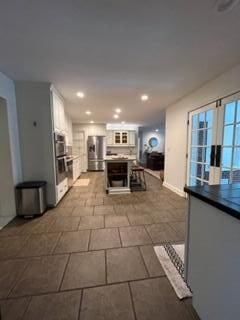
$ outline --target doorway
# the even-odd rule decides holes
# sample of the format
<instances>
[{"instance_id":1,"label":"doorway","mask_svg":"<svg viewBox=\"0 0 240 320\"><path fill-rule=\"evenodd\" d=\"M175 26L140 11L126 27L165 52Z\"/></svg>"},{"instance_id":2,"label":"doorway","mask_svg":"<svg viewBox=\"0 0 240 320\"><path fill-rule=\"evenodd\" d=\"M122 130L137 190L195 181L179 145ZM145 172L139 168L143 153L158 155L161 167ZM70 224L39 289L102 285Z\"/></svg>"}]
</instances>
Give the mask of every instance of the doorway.
<instances>
[{"instance_id":1,"label":"doorway","mask_svg":"<svg viewBox=\"0 0 240 320\"><path fill-rule=\"evenodd\" d=\"M187 185L192 186L199 186L207 184L228 184L240 182L240 94L236 94L205 106L189 113L188 155L187 178Z\"/></svg>"},{"instance_id":2,"label":"doorway","mask_svg":"<svg viewBox=\"0 0 240 320\"><path fill-rule=\"evenodd\" d=\"M10 221L11 221L16 214L15 202L14 183L12 167L12 162L10 146L9 128L8 124L7 101L0 97L0 144L1 148L0 157L0 175L1 179L0 188L0 230L4 226Z\"/></svg>"}]
</instances>

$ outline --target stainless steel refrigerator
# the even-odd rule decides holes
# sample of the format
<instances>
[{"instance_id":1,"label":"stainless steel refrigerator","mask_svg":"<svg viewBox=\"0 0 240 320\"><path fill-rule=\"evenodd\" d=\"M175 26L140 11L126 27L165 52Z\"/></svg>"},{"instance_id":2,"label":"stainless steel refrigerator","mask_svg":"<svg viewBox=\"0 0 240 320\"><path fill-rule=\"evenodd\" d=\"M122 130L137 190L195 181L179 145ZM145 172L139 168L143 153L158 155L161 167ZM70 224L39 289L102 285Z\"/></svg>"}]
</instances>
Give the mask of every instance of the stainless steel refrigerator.
<instances>
[{"instance_id":1,"label":"stainless steel refrigerator","mask_svg":"<svg viewBox=\"0 0 240 320\"><path fill-rule=\"evenodd\" d=\"M106 137L104 136L88 136L87 146L88 150L88 170L93 171L101 171L105 169L105 165L104 158L106 154Z\"/></svg>"}]
</instances>

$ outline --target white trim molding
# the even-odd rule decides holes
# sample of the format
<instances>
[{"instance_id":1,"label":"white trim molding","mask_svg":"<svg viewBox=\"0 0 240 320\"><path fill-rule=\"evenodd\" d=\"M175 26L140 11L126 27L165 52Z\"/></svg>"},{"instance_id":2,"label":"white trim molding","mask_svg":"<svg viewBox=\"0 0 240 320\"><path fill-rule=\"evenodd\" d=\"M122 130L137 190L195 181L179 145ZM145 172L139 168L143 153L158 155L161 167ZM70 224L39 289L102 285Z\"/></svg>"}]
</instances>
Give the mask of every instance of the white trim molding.
<instances>
[{"instance_id":1,"label":"white trim molding","mask_svg":"<svg viewBox=\"0 0 240 320\"><path fill-rule=\"evenodd\" d=\"M14 215L8 216L0 216L0 230L3 228L14 219L16 215L15 216L15 212Z\"/></svg>"},{"instance_id":2,"label":"white trim molding","mask_svg":"<svg viewBox=\"0 0 240 320\"><path fill-rule=\"evenodd\" d=\"M163 184L163 186L167 188L180 196L186 198L186 193L182 190L179 189L164 181Z\"/></svg>"}]
</instances>

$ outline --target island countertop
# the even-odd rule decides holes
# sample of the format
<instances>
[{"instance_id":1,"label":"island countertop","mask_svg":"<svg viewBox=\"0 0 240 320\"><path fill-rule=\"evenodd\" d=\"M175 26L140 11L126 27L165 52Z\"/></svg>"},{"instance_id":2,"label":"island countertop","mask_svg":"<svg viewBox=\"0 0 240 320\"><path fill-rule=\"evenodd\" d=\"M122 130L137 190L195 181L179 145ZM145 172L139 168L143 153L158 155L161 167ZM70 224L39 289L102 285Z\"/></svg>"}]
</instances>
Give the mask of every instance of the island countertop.
<instances>
[{"instance_id":1,"label":"island countertop","mask_svg":"<svg viewBox=\"0 0 240 320\"><path fill-rule=\"evenodd\" d=\"M229 185L210 185L191 187L185 186L184 191L193 196L213 206L238 219L240 219L240 184L233 184Z\"/></svg>"},{"instance_id":2,"label":"island countertop","mask_svg":"<svg viewBox=\"0 0 240 320\"><path fill-rule=\"evenodd\" d=\"M136 156L134 155L112 155L108 156L105 156L104 160L107 161L132 161L136 160Z\"/></svg>"}]
</instances>

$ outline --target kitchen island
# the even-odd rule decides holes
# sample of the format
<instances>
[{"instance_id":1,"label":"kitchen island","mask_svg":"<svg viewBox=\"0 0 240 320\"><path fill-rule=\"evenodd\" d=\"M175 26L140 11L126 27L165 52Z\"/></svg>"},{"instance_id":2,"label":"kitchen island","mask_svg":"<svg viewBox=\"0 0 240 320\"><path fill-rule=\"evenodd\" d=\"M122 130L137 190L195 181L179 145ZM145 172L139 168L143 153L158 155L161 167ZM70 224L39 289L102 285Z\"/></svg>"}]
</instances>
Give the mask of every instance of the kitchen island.
<instances>
[{"instance_id":1,"label":"kitchen island","mask_svg":"<svg viewBox=\"0 0 240 320\"><path fill-rule=\"evenodd\" d=\"M130 185L130 174L133 163L136 159L136 156L128 155L119 155L115 156L106 156L104 160L105 160L105 188L107 193L110 194L124 194L129 193L131 192Z\"/></svg>"},{"instance_id":2,"label":"kitchen island","mask_svg":"<svg viewBox=\"0 0 240 320\"><path fill-rule=\"evenodd\" d=\"M188 205L187 230L185 257L185 279L193 294L193 305L202 320L231 320L240 319L239 297L240 295L240 251L239 247L240 241L240 184L233 184L231 185L219 185L196 187L185 187L185 191L189 194Z\"/></svg>"}]
</instances>

